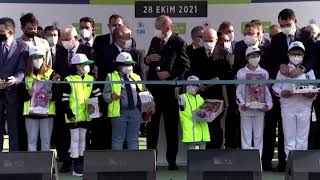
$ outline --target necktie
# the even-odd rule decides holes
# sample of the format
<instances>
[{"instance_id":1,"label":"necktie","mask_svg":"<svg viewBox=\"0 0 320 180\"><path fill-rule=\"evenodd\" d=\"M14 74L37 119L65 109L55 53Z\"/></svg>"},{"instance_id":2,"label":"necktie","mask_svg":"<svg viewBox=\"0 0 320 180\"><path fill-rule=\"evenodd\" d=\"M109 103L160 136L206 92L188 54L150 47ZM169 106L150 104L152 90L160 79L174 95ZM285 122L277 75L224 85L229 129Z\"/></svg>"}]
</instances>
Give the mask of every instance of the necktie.
<instances>
[{"instance_id":1,"label":"necktie","mask_svg":"<svg viewBox=\"0 0 320 180\"><path fill-rule=\"evenodd\" d=\"M71 50L68 51L69 56L68 59L71 64L71 60L73 56L73 51Z\"/></svg>"},{"instance_id":2,"label":"necktie","mask_svg":"<svg viewBox=\"0 0 320 180\"><path fill-rule=\"evenodd\" d=\"M126 50L124 49L122 49L121 52L126 52Z\"/></svg>"},{"instance_id":3,"label":"necktie","mask_svg":"<svg viewBox=\"0 0 320 180\"><path fill-rule=\"evenodd\" d=\"M163 49L165 45L165 40L163 39L161 39L160 46L160 51L163 50Z\"/></svg>"},{"instance_id":4,"label":"necktie","mask_svg":"<svg viewBox=\"0 0 320 180\"><path fill-rule=\"evenodd\" d=\"M130 110L134 109L134 103L133 94L131 86L131 84L125 84L125 86L127 94L129 108ZM123 77L125 81L129 81L128 75L123 75Z\"/></svg>"},{"instance_id":5,"label":"necktie","mask_svg":"<svg viewBox=\"0 0 320 180\"><path fill-rule=\"evenodd\" d=\"M1 46L2 52L2 56L3 54L4 59L6 59L8 54L8 48L6 44L4 43L2 43L2 48Z\"/></svg>"},{"instance_id":6,"label":"necktie","mask_svg":"<svg viewBox=\"0 0 320 180\"><path fill-rule=\"evenodd\" d=\"M91 47L89 42L86 42L85 44L86 46Z\"/></svg>"},{"instance_id":7,"label":"necktie","mask_svg":"<svg viewBox=\"0 0 320 180\"><path fill-rule=\"evenodd\" d=\"M289 47L290 45L294 40L294 36L292 35L290 35L288 36L289 40Z\"/></svg>"}]
</instances>

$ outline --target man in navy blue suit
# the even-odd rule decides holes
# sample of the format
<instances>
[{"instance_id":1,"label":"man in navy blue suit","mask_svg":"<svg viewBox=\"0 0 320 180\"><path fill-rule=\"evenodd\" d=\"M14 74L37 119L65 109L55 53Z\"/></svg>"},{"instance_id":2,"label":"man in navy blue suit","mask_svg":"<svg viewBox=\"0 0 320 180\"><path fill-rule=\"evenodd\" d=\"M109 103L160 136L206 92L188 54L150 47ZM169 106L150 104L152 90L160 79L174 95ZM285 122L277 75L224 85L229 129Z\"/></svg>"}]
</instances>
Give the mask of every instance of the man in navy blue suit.
<instances>
[{"instance_id":1,"label":"man in navy blue suit","mask_svg":"<svg viewBox=\"0 0 320 180\"><path fill-rule=\"evenodd\" d=\"M16 151L20 150L19 145L19 135L18 116L20 107L20 103L18 103L18 85L23 79L27 61L28 57L28 46L22 42L16 41L13 36L15 32L15 25L14 21L10 18L5 17L0 19L0 81L0 105L1 113L5 113L5 115L0 115L0 125L3 126L5 125L5 121L7 120L9 139L10 137L9 148L10 151ZM4 127L0 127L0 153L3 148L3 141Z\"/></svg>"}]
</instances>

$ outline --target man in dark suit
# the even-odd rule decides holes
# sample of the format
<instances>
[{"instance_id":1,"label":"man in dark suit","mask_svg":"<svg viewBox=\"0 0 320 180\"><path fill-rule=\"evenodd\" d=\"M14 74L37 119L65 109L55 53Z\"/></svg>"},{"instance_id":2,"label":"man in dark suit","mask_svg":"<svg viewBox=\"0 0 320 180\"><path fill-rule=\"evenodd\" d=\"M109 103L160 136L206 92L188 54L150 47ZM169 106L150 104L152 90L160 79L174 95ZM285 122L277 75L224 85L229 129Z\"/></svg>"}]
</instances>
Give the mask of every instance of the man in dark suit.
<instances>
[{"instance_id":1,"label":"man in dark suit","mask_svg":"<svg viewBox=\"0 0 320 180\"><path fill-rule=\"evenodd\" d=\"M95 28L95 24L94 20L90 17L82 17L80 20L80 31L81 39L78 41L82 44L86 45L90 47L93 47L94 41L95 35L94 37Z\"/></svg>"},{"instance_id":2,"label":"man in dark suit","mask_svg":"<svg viewBox=\"0 0 320 180\"><path fill-rule=\"evenodd\" d=\"M69 26L61 30L61 39L63 47L59 46L56 51L56 64L54 69L56 73L60 75L60 79L64 80L68 76L70 72L71 64L71 59L76 53L80 53L85 54L89 59L93 59L93 49L83 44L80 44L77 38L78 35L76 30L73 26ZM68 126L66 125L63 107L61 102L62 98L62 94L58 94L60 98L57 98L56 103L56 116L58 120L55 124L55 130L60 133L57 133L55 138L56 142L56 146L58 157L64 162L60 170L62 172L69 172L70 170L71 161L68 152L70 144L70 132ZM94 74L92 71L90 73Z\"/></svg>"},{"instance_id":3,"label":"man in dark suit","mask_svg":"<svg viewBox=\"0 0 320 180\"><path fill-rule=\"evenodd\" d=\"M192 44L188 45L186 49L187 50L187 54L189 58L189 59L193 59L193 54L194 50L199 49L197 48L203 47L202 33L204 29L204 27L202 26L198 26L194 27L191 31Z\"/></svg>"},{"instance_id":4,"label":"man in dark suit","mask_svg":"<svg viewBox=\"0 0 320 180\"><path fill-rule=\"evenodd\" d=\"M4 113L4 109L6 114L5 119L3 115L0 115L0 125L3 127L0 127L0 152L3 148L4 123L3 121L7 120L8 130L10 140L9 143L9 151L19 151L19 138L18 134L19 129L18 122L18 114L23 112L19 112L20 107L18 90L17 84L19 84L23 79L26 65L29 54L28 51L28 47L25 43L16 41L13 37L15 32L15 25L14 21L10 18L0 18L0 66L1 64L0 73L0 105L1 113Z\"/></svg>"},{"instance_id":5,"label":"man in dark suit","mask_svg":"<svg viewBox=\"0 0 320 180\"><path fill-rule=\"evenodd\" d=\"M174 80L183 78L184 73L189 70L190 66L188 57L186 53L186 44L184 40L172 32L172 21L170 17L162 15L156 19L155 26L157 36L152 39L145 61L149 68L147 79L150 80ZM156 111L152 118L151 122L147 124L147 149L157 149L161 113L163 113L166 136L167 144L167 151L166 156L169 167L169 170L177 170L176 161L176 157L178 150L178 124L179 120L178 103L177 99L175 97L175 86L169 85L147 85L148 88L151 92L153 94L156 106Z\"/></svg>"},{"instance_id":6,"label":"man in dark suit","mask_svg":"<svg viewBox=\"0 0 320 180\"><path fill-rule=\"evenodd\" d=\"M44 32L45 38L48 42L50 47L50 49L52 60L52 66L55 70L56 55L56 52L57 46L60 46L58 44L60 33L59 34L59 29L57 27L50 25L52 26L49 26L45 27Z\"/></svg>"},{"instance_id":7,"label":"man in dark suit","mask_svg":"<svg viewBox=\"0 0 320 180\"><path fill-rule=\"evenodd\" d=\"M297 20L294 11L290 9L284 9L279 13L278 17L278 21L281 28L282 32L279 33L273 36L270 47L269 51L268 62L264 63L265 64L265 68L269 73L271 79L275 79L279 69L282 74L295 78L305 72L307 72L315 67L316 67L315 42L314 36L309 32L303 31L296 26ZM284 171L286 166L285 156L283 148L283 140L282 123L281 116L279 98L273 98L274 105L272 110L266 113L266 122L269 122L270 124L266 124L265 128L264 139L264 146L262 158L262 164L265 169L270 169L275 145L276 133L276 127L278 123L278 157L279 161L278 170L280 171ZM287 53L289 44L294 41L301 41L306 48L306 54L303 61L302 65L293 70L289 72L288 65L289 61Z\"/></svg>"},{"instance_id":8,"label":"man in dark suit","mask_svg":"<svg viewBox=\"0 0 320 180\"><path fill-rule=\"evenodd\" d=\"M211 28L207 28L203 33L204 47L197 49L194 54L194 58L197 60L191 60L191 70L190 74L196 75L201 80L210 80L216 78L223 80L228 79L231 73L231 69L229 64L226 58L226 50L222 49L221 44L216 45L218 39L217 34L215 30ZM208 124L210 133L211 141L206 144L206 149L220 149L223 144L223 131L221 125L222 113L217 119L212 122ZM223 92L223 86L219 85L204 85L200 90L200 95L205 99L217 99L227 101L226 95Z\"/></svg>"},{"instance_id":9,"label":"man in dark suit","mask_svg":"<svg viewBox=\"0 0 320 180\"><path fill-rule=\"evenodd\" d=\"M259 30L259 26L255 23L248 23L245 25L244 32L244 40L237 42L235 46L234 53L234 61L233 70L234 74L236 74L238 70L246 66L247 62L245 57L245 53L246 49L250 46L258 46L261 51L262 55L261 56L261 63L264 61L265 57L265 49L271 44L265 38L261 38L261 33Z\"/></svg>"}]
</instances>

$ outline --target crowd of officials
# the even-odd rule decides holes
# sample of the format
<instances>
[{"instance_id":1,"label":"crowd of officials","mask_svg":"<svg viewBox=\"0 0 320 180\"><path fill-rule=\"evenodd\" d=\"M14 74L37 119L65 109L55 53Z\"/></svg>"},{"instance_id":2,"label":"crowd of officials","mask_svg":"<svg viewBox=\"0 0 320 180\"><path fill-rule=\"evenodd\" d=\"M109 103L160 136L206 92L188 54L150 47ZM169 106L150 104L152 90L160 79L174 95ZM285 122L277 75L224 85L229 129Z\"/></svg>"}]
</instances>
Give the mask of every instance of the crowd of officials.
<instances>
[{"instance_id":1,"label":"crowd of officials","mask_svg":"<svg viewBox=\"0 0 320 180\"><path fill-rule=\"evenodd\" d=\"M99 36L95 36L95 21L89 17L81 17L79 35L74 26L68 26L61 29L53 25L41 28L37 19L32 13L25 14L20 18L22 37L15 37L16 26L13 20L7 17L0 18L0 150L3 150L3 134L9 134L9 151L47 151L54 147L57 151L58 160L63 162L60 172L71 172L75 176L83 176L83 154L84 150L127 149L139 149L138 135L147 136L147 149L157 149L160 121L163 120L167 145L166 156L169 170L177 170L176 159L179 144L178 127L180 122L183 131L182 142L187 143L190 149L259 149L263 170L272 170L272 161L276 145L278 149L279 171L284 171L289 151L297 149L303 150L320 148L318 138L320 131L319 121L311 122L311 113L315 111L316 119L320 118L320 101L316 93L293 94L288 84L264 84L262 88L265 105L259 109L251 109L246 104L248 86L258 88L253 85L218 85L192 84L181 87L170 85L141 84L137 83L127 84L96 84L87 82L96 81L187 80L191 81L206 80L221 80L248 79L248 76L259 75L265 80L274 79L317 79L320 74L318 59L320 30L314 23L302 28L297 27L298 19L292 9L283 9L278 16L278 24L272 25L269 30L269 38L265 36L263 23L259 20L253 20L244 26L243 37L236 37L241 41L235 42L235 25L229 21L223 21L216 31L211 27L196 26L191 31L192 44L188 45L180 36L172 31L173 22L169 16L159 16L154 22L155 36L151 41L149 49L145 55L135 47L137 43L132 36L131 31L122 16L114 14L110 17L107 23L110 33ZM65 81L65 83L53 83L46 95L50 102L48 116L41 116L30 113L30 102L34 95L33 81L39 80ZM206 99L224 100L225 111L210 123L193 121L192 112L202 107ZM148 90L153 96L155 107L149 110L153 113L151 121L143 122L146 115L141 113L141 100L138 93ZM101 114L100 118L88 119L86 101L94 97L98 99ZM83 81L83 83L73 83L73 81ZM279 137L276 144L276 133Z\"/></svg>"}]
</instances>

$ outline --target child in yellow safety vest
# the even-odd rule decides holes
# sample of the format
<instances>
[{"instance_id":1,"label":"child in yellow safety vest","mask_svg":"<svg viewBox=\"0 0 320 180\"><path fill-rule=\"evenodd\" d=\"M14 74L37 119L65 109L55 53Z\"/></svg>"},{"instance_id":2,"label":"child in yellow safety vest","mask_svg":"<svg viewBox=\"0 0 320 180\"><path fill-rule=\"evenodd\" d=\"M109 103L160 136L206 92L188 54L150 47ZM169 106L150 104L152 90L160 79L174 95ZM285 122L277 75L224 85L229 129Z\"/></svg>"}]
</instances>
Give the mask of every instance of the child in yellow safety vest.
<instances>
[{"instance_id":1,"label":"child in yellow safety vest","mask_svg":"<svg viewBox=\"0 0 320 180\"><path fill-rule=\"evenodd\" d=\"M63 93L63 97L62 100L65 112L66 122L70 128L71 137L70 146L69 152L72 159L72 176L83 176L83 156L86 146L85 144L86 140L86 133L87 129L90 119L88 114L89 114L87 107L87 102L90 97L98 97L99 101L99 105L101 108L102 96L99 88L97 84L93 84L92 81L94 81L94 77L88 74L90 71L90 66L88 66L94 62L89 60L85 54L76 54L71 58L72 70L71 75L67 76L66 79L69 83L65 84L62 89Z\"/></svg>"},{"instance_id":2,"label":"child in yellow safety vest","mask_svg":"<svg viewBox=\"0 0 320 180\"><path fill-rule=\"evenodd\" d=\"M208 124L207 122L198 121L194 119L192 113L196 110L200 109L204 103L204 99L198 94L197 93L199 89L199 85L188 85L187 87L187 91L186 93L179 96L179 107L180 111L179 112L181 125L183 134L182 137L182 142L186 143L188 145L188 149L205 149L206 147L206 142L210 142L210 135L209 131ZM199 78L195 76L191 76L186 80L191 81L199 81Z\"/></svg>"},{"instance_id":3,"label":"child in yellow safety vest","mask_svg":"<svg viewBox=\"0 0 320 180\"><path fill-rule=\"evenodd\" d=\"M51 137L53 126L53 118L56 114L54 98L56 98L57 92L56 84L53 84L47 88L35 89L35 88L39 87L40 82L43 86L49 85L44 82L39 81L43 81L54 80L55 76L55 72L45 63L45 49L40 47L30 46L29 49L29 58L27 62L27 65L25 81L25 90L24 109L23 114L25 118L25 123L27 132L28 140L28 151L37 151L37 145L39 133L40 131L41 147L41 151L50 151L50 145ZM36 108L41 109L41 111L36 111ZM34 99L34 103L31 103L31 99ZM47 103L49 103L49 108L43 106L47 106ZM33 84L37 83L39 85L37 86Z\"/></svg>"},{"instance_id":4,"label":"child in yellow safety vest","mask_svg":"<svg viewBox=\"0 0 320 180\"><path fill-rule=\"evenodd\" d=\"M142 121L141 113L140 109L141 101L138 93L144 90L142 84L123 84L109 83L104 86L103 96L104 100L108 103L108 115L111 119L112 129L112 150L122 150L125 139L127 143L128 149L135 150L139 149L139 143L138 141L140 125ZM119 69L109 74L106 78L109 81L141 81L140 76L134 73L133 72L133 64L135 64L130 54L125 52L122 52L117 56L116 61Z\"/></svg>"}]
</instances>

